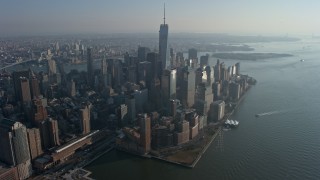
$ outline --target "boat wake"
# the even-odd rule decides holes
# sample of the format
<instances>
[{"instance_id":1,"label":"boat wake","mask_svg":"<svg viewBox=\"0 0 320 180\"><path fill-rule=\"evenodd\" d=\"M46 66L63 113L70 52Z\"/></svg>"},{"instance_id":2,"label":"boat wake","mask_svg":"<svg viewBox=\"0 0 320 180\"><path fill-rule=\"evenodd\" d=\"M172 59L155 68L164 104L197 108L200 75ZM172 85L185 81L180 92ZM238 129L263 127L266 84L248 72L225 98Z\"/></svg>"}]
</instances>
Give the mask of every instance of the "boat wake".
<instances>
[{"instance_id":1,"label":"boat wake","mask_svg":"<svg viewBox=\"0 0 320 180\"><path fill-rule=\"evenodd\" d=\"M266 112L257 114L255 115L256 117L267 116L275 114L278 114L283 112L285 111L269 111L271 112Z\"/></svg>"}]
</instances>

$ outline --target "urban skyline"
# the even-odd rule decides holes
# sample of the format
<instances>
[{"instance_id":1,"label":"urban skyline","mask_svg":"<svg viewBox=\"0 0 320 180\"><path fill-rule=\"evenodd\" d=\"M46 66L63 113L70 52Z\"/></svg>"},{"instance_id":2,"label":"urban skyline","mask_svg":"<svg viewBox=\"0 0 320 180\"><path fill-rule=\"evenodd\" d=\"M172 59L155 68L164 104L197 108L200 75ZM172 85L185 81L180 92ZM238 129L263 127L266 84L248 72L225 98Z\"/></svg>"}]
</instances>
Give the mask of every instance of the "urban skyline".
<instances>
[{"instance_id":1,"label":"urban skyline","mask_svg":"<svg viewBox=\"0 0 320 180\"><path fill-rule=\"evenodd\" d=\"M66 12L57 13L46 19L47 14L28 22L28 13L33 8L41 8L42 1L33 1L24 8L21 14L7 18L6 28L11 29L12 36L24 32L26 36L30 30L38 36L0 38L0 145L0 180L11 179L142 179L256 179L317 178L320 174L314 167L319 167L319 153L317 144L318 104L316 79L318 79L320 39L316 34L298 39L289 34L274 36L246 35L238 36L228 34L228 27L235 31L263 29L272 34L274 26L267 27L269 21L252 22L256 18L261 18L268 9L273 11L265 17L280 22L278 30L289 27L277 13L277 9L288 4L274 1L259 3L246 0L242 2L204 2L207 6L199 9L194 2L175 0L169 10L171 15L167 16L168 4L139 0L131 7L129 1L85 2L80 0L63 3L59 2L38 11L33 11L32 16L44 12L49 13L61 8ZM222 25L207 23L201 19L201 15L212 15L208 11L214 3L219 4L217 14L225 9L234 7L242 15L230 21L227 17L237 17L224 11L220 21ZM175 27L181 28L181 23L187 27L213 28L226 34L184 33L172 36ZM153 11L148 17L158 24L152 34L158 33L157 39L145 33L135 34L135 30L143 29L148 31L148 20L141 24L133 24L145 20L144 12ZM10 18L16 18L25 13L26 18L19 30L14 28L15 20L8 24ZM311 5L291 1L290 7L282 12ZM188 15L170 10L174 7L178 9L189 7ZM163 8L159 16L154 5L158 3ZM259 16L246 17L249 13L260 10ZM74 34L60 36L55 33L67 33L66 28ZM116 20L105 24L96 16L105 17L105 21ZM122 33L117 28L132 32L129 36ZM91 11L74 12L72 7ZM101 6L97 9L97 4L110 6L106 9ZM106 35L114 30L119 34ZM238 25L239 29L233 29L230 25ZM2 17L0 11L0 25L4 22ZM66 15L63 20L54 18ZM66 26L56 26L63 21ZM183 21L174 21L183 16ZM113 28L109 33L104 28ZM313 6L308 16L313 14ZM125 17L132 14L129 21ZM315 8L318 2L312 1ZM251 74L259 79L258 85L255 78ZM265 4L265 9L258 9ZM0 35L7 30L0 30ZM189 170L180 167L194 168ZM107 14L116 15L111 18ZM37 28L40 23L43 28Z\"/></svg>"},{"instance_id":2,"label":"urban skyline","mask_svg":"<svg viewBox=\"0 0 320 180\"><path fill-rule=\"evenodd\" d=\"M50 44L46 43L32 49L37 50L49 45L50 47L38 57L32 50L25 51L25 48L13 48L5 42L0 51L5 55L1 62L3 69L0 74L1 91L0 102L0 130L3 135L0 142L6 145L1 151L0 162L0 179L26 179L34 176L53 177L58 178L69 175L69 170L74 169L77 176L82 173L84 167L100 156L114 148L118 150L145 157L152 157L184 166L193 167L197 164L197 160L206 150L213 140L221 131L222 125L232 129L236 124L225 125L224 121L230 116L242 96L256 82L252 77L240 74L240 62L226 68L225 64L219 61L212 67L209 62L209 54L199 56L196 48L189 49L188 58L184 58L183 52L177 52L168 44L169 26L166 21L164 6L163 22L160 26L159 35L159 51L152 51L147 47L140 46L133 52L121 52L104 45L92 46L80 41L72 42L72 46L56 42ZM30 67L19 71L14 68L12 73L6 70L7 64L14 65L18 60L13 56L17 51L29 55L28 59L20 57L22 63ZM86 63L86 71L80 72L74 67L70 72L65 72L64 67L71 58L71 64ZM48 67L43 71L33 71L30 66L44 66ZM178 158L178 152L186 153L187 160ZM100 69L93 66L96 60L100 60ZM112 51L116 56L108 53L108 49ZM197 153L190 153L190 149L194 149ZM164 148L171 148L164 153ZM177 159L172 161L172 156ZM119 50L123 50L120 44Z\"/></svg>"},{"instance_id":3,"label":"urban skyline","mask_svg":"<svg viewBox=\"0 0 320 180\"><path fill-rule=\"evenodd\" d=\"M0 36L64 34L95 33L103 34L108 33L147 33L156 32L158 25L156 19L160 19L162 12L161 8L164 2L141 0L133 2L128 0L118 1L113 0L105 1L97 1L91 2L82 0L80 1L56 1L50 4L37 0L33 0L28 2L2 1L0 9ZM247 0L243 1L213 1L205 0L200 2L175 0L167 2L167 12L168 16L167 21L171 25L171 33L178 33L184 32L197 33L212 33L253 34L257 35L264 34L290 35L295 34L316 35L320 35L320 23L318 18L320 5L319 1L311 0L305 2L294 0L260 2Z\"/></svg>"}]
</instances>

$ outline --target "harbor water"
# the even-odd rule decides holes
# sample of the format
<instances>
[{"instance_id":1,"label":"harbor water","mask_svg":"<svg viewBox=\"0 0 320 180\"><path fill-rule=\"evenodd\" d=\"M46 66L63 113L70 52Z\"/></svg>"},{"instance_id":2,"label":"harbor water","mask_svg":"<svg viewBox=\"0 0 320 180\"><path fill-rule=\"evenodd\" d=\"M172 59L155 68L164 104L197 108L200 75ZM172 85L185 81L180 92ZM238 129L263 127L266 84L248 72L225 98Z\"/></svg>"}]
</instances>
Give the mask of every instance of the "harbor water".
<instances>
[{"instance_id":1,"label":"harbor water","mask_svg":"<svg viewBox=\"0 0 320 180\"><path fill-rule=\"evenodd\" d=\"M92 177L96 179L162 179L171 180L182 179L186 180L197 179L280 179L298 180L305 179L320 179L320 92L320 39L312 39L308 38L297 42L261 43L247 44L255 48L255 52L286 53L294 55L290 57L251 61L240 61L242 74L247 74L257 79L258 83L247 92L246 96L230 118L240 121L239 127L229 131L223 131L210 146L193 169L186 168L156 160L138 157L121 152L112 151L104 155L85 168L93 172ZM64 68L67 72L74 68L80 71L86 70L85 64L75 65L66 64ZM222 60L227 66L239 62L235 60ZM211 65L216 64L216 58L210 58ZM99 61L94 63L99 68ZM18 65L14 70L20 70ZM21 65L21 69L26 68ZM256 114L261 114L257 118ZM38 67L30 67L33 69Z\"/></svg>"},{"instance_id":2,"label":"harbor water","mask_svg":"<svg viewBox=\"0 0 320 180\"><path fill-rule=\"evenodd\" d=\"M248 91L245 98L231 118L240 121L239 128L229 131L223 131L205 152L195 168L190 169L151 159L146 159L121 152L113 151L96 160L85 169L92 171L92 177L96 179L162 179L171 180L182 179L186 180L197 179L297 179L320 179L320 116L319 112L320 104L320 41L313 39L306 39L298 42L289 42L248 44L255 48L257 52L288 53L294 55L293 57L252 61L241 61L241 74L247 74L257 79L258 83ZM236 60L222 60L228 65L235 64ZM216 58L211 58L211 65L215 64ZM257 118L255 114L263 114Z\"/></svg>"}]
</instances>

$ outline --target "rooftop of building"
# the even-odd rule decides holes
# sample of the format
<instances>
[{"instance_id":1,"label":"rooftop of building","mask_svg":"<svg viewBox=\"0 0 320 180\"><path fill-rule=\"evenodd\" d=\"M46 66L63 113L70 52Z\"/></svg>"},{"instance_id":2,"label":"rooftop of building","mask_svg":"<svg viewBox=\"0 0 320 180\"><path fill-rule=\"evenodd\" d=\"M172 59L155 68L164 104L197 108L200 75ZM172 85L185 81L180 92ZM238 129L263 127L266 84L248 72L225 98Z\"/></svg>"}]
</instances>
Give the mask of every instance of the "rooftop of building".
<instances>
[{"instance_id":1,"label":"rooftop of building","mask_svg":"<svg viewBox=\"0 0 320 180\"><path fill-rule=\"evenodd\" d=\"M15 121L10 119L4 118L0 120L0 127L9 128L13 126L15 126L13 125L17 122Z\"/></svg>"}]
</instances>

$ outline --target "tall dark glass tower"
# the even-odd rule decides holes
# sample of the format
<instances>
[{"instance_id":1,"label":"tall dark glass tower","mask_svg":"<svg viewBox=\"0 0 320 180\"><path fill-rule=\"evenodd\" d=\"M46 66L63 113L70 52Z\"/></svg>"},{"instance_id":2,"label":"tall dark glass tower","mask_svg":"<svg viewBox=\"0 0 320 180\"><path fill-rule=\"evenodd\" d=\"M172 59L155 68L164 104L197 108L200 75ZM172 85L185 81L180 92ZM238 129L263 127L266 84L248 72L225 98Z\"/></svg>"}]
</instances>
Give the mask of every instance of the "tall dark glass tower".
<instances>
[{"instance_id":1,"label":"tall dark glass tower","mask_svg":"<svg viewBox=\"0 0 320 180\"><path fill-rule=\"evenodd\" d=\"M162 65L161 64L162 69L160 70L163 70L167 68L167 67L170 63L169 59L168 36L168 24L165 23L165 6L164 8L164 23L160 25L159 38L159 59ZM162 71L161 72L162 74Z\"/></svg>"},{"instance_id":2,"label":"tall dark glass tower","mask_svg":"<svg viewBox=\"0 0 320 180\"><path fill-rule=\"evenodd\" d=\"M93 66L92 53L91 55L92 51L91 53L92 49L91 48L87 48L87 75L88 79L87 81L90 87L93 88L94 82L94 71Z\"/></svg>"}]
</instances>

